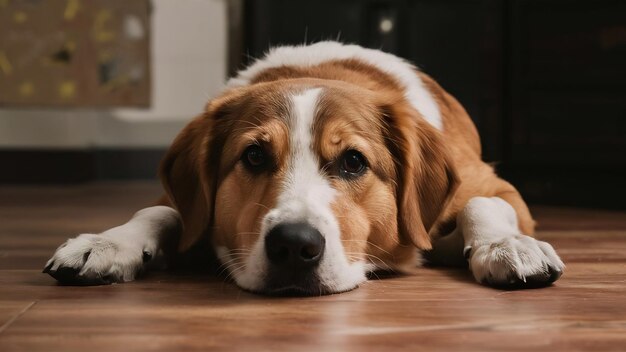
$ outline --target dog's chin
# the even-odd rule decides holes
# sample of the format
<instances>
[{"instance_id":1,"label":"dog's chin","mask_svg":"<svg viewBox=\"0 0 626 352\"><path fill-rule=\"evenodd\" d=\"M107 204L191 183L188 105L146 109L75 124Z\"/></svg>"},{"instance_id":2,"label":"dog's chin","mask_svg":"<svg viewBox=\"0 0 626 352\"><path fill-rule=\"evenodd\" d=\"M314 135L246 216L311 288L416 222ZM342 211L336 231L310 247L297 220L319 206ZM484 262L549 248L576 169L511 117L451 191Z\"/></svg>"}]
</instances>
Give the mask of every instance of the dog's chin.
<instances>
[{"instance_id":1,"label":"dog's chin","mask_svg":"<svg viewBox=\"0 0 626 352\"><path fill-rule=\"evenodd\" d=\"M245 291L266 296L292 296L296 297L311 296L319 296L337 294L354 290L368 280L361 265L352 265L339 272L332 273L327 270L313 269L313 268L293 270L278 269L271 266L263 267L256 266L257 270L240 270L231 276L237 286Z\"/></svg>"},{"instance_id":2,"label":"dog's chin","mask_svg":"<svg viewBox=\"0 0 626 352\"><path fill-rule=\"evenodd\" d=\"M287 297L292 296L296 297L309 296L318 296L332 293L321 281L315 274L311 274L298 278L292 277L286 280L275 277L269 276L264 284L264 287L258 293L271 296L280 296Z\"/></svg>"},{"instance_id":3,"label":"dog's chin","mask_svg":"<svg viewBox=\"0 0 626 352\"><path fill-rule=\"evenodd\" d=\"M253 293L267 296L278 297L299 297L322 296L342 293L354 290L358 287L358 285L348 289L340 290L332 290L327 288L323 286L317 287L306 287L291 285L293 286L275 287L269 287L259 290L246 290Z\"/></svg>"},{"instance_id":4,"label":"dog's chin","mask_svg":"<svg viewBox=\"0 0 626 352\"><path fill-rule=\"evenodd\" d=\"M328 294L332 293L331 292L321 287L305 287L301 286L291 285L292 286L274 287L269 287L265 290L264 290L263 294L270 296L289 297L295 297L318 296Z\"/></svg>"},{"instance_id":5,"label":"dog's chin","mask_svg":"<svg viewBox=\"0 0 626 352\"><path fill-rule=\"evenodd\" d=\"M356 289L359 285L354 285L353 287L341 289L334 289L320 282L319 279L315 278L299 283L268 283L260 288L251 289L239 286L242 289L253 293L267 296L284 297L296 297L319 296L337 294L350 291Z\"/></svg>"}]
</instances>

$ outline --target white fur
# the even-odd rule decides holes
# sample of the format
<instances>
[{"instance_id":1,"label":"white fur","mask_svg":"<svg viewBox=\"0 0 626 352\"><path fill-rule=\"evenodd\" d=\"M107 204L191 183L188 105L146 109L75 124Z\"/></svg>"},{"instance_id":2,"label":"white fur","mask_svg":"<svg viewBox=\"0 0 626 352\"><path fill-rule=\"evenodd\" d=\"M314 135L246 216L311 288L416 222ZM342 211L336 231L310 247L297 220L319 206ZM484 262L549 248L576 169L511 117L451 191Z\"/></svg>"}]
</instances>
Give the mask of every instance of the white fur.
<instances>
[{"instance_id":1,"label":"white fur","mask_svg":"<svg viewBox=\"0 0 626 352\"><path fill-rule=\"evenodd\" d=\"M176 227L180 220L178 213L174 209L164 206L155 206L140 210L125 224L108 230L100 234L82 234L68 241L60 246L46 265L47 268L51 263L50 271L55 271L62 267L68 267L80 269L78 274L88 279L95 278L109 277L116 282L132 281L143 266L143 255L144 251L156 256L163 238L164 232ZM86 253L90 253L86 261L84 259Z\"/></svg>"},{"instance_id":2,"label":"white fur","mask_svg":"<svg viewBox=\"0 0 626 352\"><path fill-rule=\"evenodd\" d=\"M525 282L527 278L536 275L546 273L548 266L562 272L565 266L554 250L549 244L525 235L520 232L515 211L511 205L502 199L497 197L488 198L482 197L473 197L458 215L457 220L457 230L461 230L464 240L465 250L471 253L469 260L470 268L477 282L487 282L493 284L505 284L509 283L517 278Z\"/></svg>"},{"instance_id":3,"label":"white fur","mask_svg":"<svg viewBox=\"0 0 626 352\"><path fill-rule=\"evenodd\" d=\"M318 230L326 240L325 252L317 269L317 274L322 284L334 293L351 289L366 280L364 262L350 263L344 253L339 226L330 206L336 192L319 172L319 162L312 149L312 128L321 88L308 90L291 98L293 115L288 118L290 133L290 150L288 170L276 207L267 213L262 222L261 235L255 244L244 268L231 271L238 285L249 290L262 290L268 267L264 246L266 234L276 225L285 222L307 222ZM224 249L219 249L218 254L223 262L233 259Z\"/></svg>"},{"instance_id":4,"label":"white fur","mask_svg":"<svg viewBox=\"0 0 626 352\"><path fill-rule=\"evenodd\" d=\"M228 81L227 86L232 87L244 86L249 84L253 78L263 71L272 68L283 66L289 66L306 67L318 65L325 62L335 60L357 59L373 66L389 75L404 87L406 100L430 123L439 130L443 130L443 124L438 106L418 75L416 67L396 56L379 50L369 49L356 45L347 45L332 41L325 41L309 45L293 46L284 46L273 48L262 58L257 61Z\"/></svg>"}]
</instances>

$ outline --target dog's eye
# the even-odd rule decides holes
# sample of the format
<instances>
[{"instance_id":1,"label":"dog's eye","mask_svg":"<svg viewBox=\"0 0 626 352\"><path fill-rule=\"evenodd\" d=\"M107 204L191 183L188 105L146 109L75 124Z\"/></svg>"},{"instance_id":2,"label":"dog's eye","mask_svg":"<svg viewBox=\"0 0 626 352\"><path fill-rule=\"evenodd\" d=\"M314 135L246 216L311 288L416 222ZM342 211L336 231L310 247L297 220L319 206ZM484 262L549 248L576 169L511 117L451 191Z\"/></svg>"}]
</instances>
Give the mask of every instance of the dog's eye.
<instances>
[{"instance_id":1,"label":"dog's eye","mask_svg":"<svg viewBox=\"0 0 626 352\"><path fill-rule=\"evenodd\" d=\"M342 155L340 162L340 175L345 178L350 178L362 175L365 172L367 165L365 157L359 152L355 150L348 150Z\"/></svg>"},{"instance_id":2,"label":"dog's eye","mask_svg":"<svg viewBox=\"0 0 626 352\"><path fill-rule=\"evenodd\" d=\"M242 160L246 166L252 170L256 171L262 168L266 165L267 161L265 152L261 146L255 145L251 145L247 147L242 156Z\"/></svg>"}]
</instances>

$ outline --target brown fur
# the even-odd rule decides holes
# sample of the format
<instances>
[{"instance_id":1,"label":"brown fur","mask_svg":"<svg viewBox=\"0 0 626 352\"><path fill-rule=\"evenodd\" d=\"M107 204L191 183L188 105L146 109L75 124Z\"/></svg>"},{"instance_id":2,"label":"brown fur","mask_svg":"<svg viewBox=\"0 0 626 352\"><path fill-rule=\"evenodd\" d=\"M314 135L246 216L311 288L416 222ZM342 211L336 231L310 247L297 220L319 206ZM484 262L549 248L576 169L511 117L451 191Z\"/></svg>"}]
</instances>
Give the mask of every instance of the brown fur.
<instances>
[{"instance_id":1,"label":"brown fur","mask_svg":"<svg viewBox=\"0 0 626 352\"><path fill-rule=\"evenodd\" d=\"M228 91L207 105L206 112L190 123L175 141L163 161L161 175L167 195L160 204L171 203L181 214L185 226L178 249L186 249L208 231L216 244L244 254L259 237L261 219L275 204L286 170L289 131L284 119L289 111L285 96L306 88L324 87L314 128L314 148L321 161L320 167L328 173L332 186L339 192L332 207L340 224L345 251L351 260L366 258L395 267L407 264L414 255L414 248L431 249L431 237L453 228L456 214L474 196L498 196L510 202L517 211L522 231L532 235L534 223L523 200L511 185L497 177L490 166L481 161L479 138L475 127L461 105L426 75L420 74L439 105L444 123L443 134L432 127L404 99L402 90L390 76L357 60L332 61L310 68L282 67L263 71L250 86ZM370 169L362 178L349 182L333 177L334 160L348 147L359 149L369 161ZM273 171L251 176L238 160L250 143L259 143L272 152Z\"/></svg>"},{"instance_id":2,"label":"brown fur","mask_svg":"<svg viewBox=\"0 0 626 352\"><path fill-rule=\"evenodd\" d=\"M438 103L444 123L443 135L450 154L461 181L454 197L439 222L438 226L445 222L454 222L457 214L467 203L470 198L478 196L491 197L497 196L505 200L513 206L517 213L520 229L525 234L530 236L534 234L535 223L531 216L527 206L515 188L510 184L497 176L491 166L482 161L479 135L471 119L459 102L442 88L431 78L425 74L421 74L422 79Z\"/></svg>"}]
</instances>

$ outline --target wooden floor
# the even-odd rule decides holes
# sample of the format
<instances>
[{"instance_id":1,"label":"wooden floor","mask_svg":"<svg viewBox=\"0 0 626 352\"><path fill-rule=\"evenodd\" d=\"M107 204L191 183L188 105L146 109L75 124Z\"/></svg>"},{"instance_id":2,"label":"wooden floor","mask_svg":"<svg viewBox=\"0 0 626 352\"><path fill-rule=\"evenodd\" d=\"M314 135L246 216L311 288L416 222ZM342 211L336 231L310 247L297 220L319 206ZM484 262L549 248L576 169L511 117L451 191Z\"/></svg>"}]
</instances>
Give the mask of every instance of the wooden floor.
<instances>
[{"instance_id":1,"label":"wooden floor","mask_svg":"<svg viewBox=\"0 0 626 352\"><path fill-rule=\"evenodd\" d=\"M94 287L62 287L40 271L55 248L70 235L101 230L124 221L137 209L153 200L160 192L154 183L118 183L63 187L0 187L0 351L70 351L209 350L248 351L271 350L355 351L400 349L404 350L485 351L521 350L546 351L626 351L626 213L558 208L533 207L540 224L539 237L552 242L568 266L564 275L553 287L522 291L503 291L476 285L466 271L420 267L414 276L394 277L371 281L354 291L337 295L307 298L269 298L242 292L231 284L207 275L184 275L161 272L149 274L145 279L133 283Z\"/></svg>"}]
</instances>

